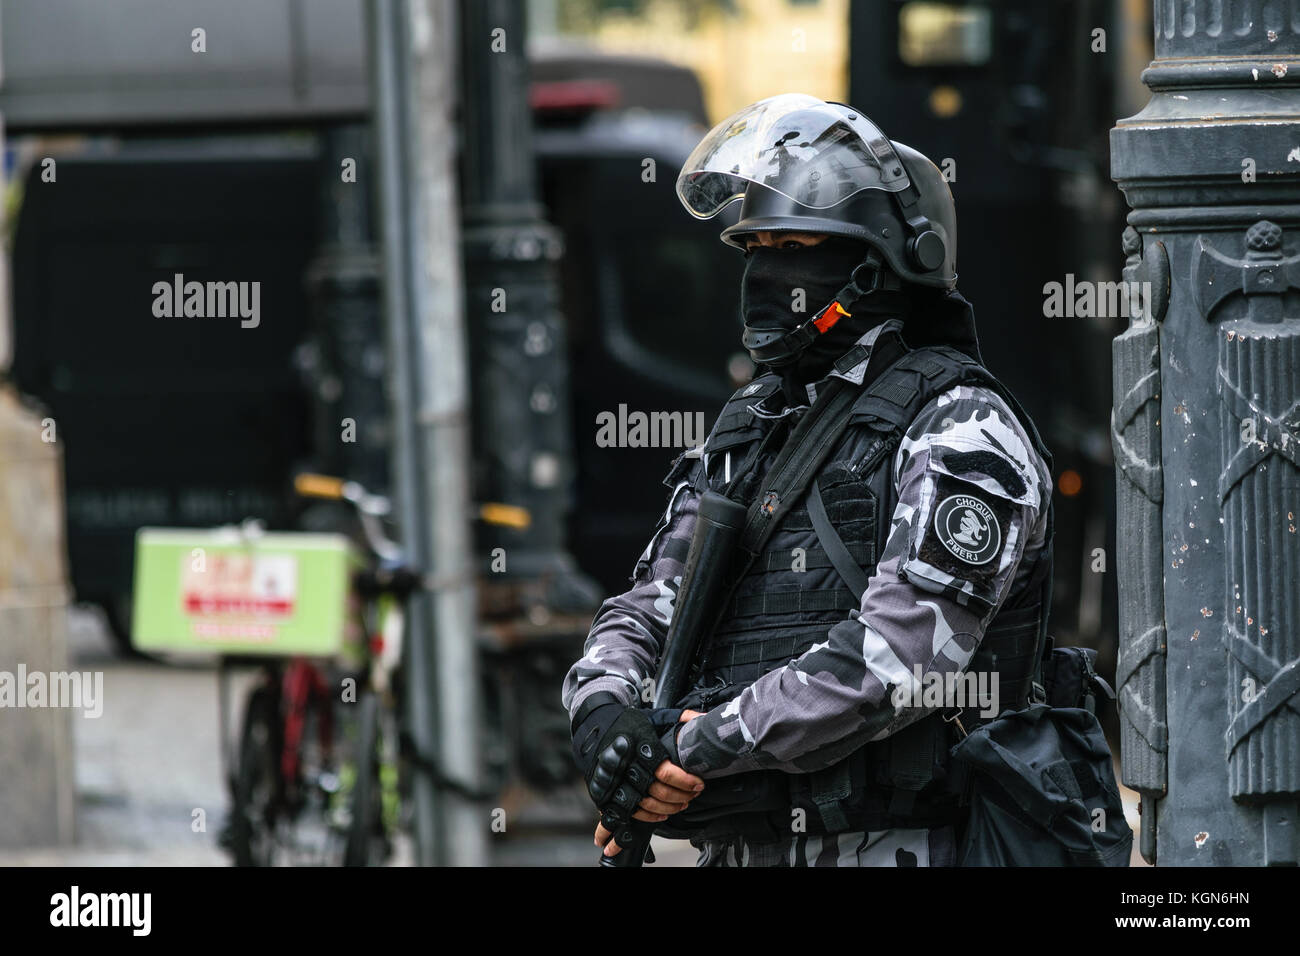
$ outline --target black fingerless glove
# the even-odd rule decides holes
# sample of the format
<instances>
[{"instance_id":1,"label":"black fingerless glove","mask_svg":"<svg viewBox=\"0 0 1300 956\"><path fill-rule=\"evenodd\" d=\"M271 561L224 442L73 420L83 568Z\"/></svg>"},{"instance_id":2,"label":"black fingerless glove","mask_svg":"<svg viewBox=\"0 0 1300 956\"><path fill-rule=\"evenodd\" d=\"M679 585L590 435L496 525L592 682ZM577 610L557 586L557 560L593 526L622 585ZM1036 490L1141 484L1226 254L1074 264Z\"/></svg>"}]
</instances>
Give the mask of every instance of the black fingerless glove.
<instances>
[{"instance_id":1,"label":"black fingerless glove","mask_svg":"<svg viewBox=\"0 0 1300 956\"><path fill-rule=\"evenodd\" d=\"M585 700L573 720L573 742L575 758L587 784L589 794L601 814L601 822L623 846L620 835L632 838L625 830L654 778L655 769L671 756L661 740L666 723L669 733L682 711L667 709L649 711L623 705L611 694L600 692Z\"/></svg>"},{"instance_id":2,"label":"black fingerless glove","mask_svg":"<svg viewBox=\"0 0 1300 956\"><path fill-rule=\"evenodd\" d=\"M609 728L627 706L610 693L600 691L584 700L571 722L572 745L575 761L585 779L589 774L597 753L596 746Z\"/></svg>"}]
</instances>

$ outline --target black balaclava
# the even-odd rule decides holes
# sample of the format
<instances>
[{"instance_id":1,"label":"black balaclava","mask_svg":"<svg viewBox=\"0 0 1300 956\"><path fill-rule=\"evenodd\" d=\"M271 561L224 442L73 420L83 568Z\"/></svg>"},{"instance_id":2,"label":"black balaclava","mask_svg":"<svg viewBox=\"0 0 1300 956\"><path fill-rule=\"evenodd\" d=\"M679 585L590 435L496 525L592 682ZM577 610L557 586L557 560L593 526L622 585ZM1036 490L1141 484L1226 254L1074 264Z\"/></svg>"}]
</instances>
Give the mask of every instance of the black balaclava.
<instances>
[{"instance_id":1,"label":"black balaclava","mask_svg":"<svg viewBox=\"0 0 1300 956\"><path fill-rule=\"evenodd\" d=\"M815 245L798 248L760 247L749 252L742 281L741 309L745 327L756 330L793 330L826 308L849 280L854 268L866 258L869 248L864 241L833 235ZM846 352L866 331L891 316L905 318L909 299L903 292L877 290L850 304L851 316L844 316L790 360L761 362L781 375L787 398L803 405L808 401L800 386L825 376L834 361ZM793 311L796 288L804 291L802 312Z\"/></svg>"}]
</instances>

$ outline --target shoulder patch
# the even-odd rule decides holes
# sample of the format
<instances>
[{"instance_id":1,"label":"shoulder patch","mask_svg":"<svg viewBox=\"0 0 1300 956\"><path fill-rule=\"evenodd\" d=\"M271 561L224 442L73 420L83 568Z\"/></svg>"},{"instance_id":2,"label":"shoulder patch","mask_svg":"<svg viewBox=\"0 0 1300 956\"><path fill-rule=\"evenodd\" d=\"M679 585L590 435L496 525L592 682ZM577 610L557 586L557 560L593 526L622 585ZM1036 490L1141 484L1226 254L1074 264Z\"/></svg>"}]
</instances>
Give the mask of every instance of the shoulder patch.
<instances>
[{"instance_id":1,"label":"shoulder patch","mask_svg":"<svg viewBox=\"0 0 1300 956\"><path fill-rule=\"evenodd\" d=\"M911 567L917 562L941 573L945 577L935 582L955 587L987 601L996 592L995 583L1003 564L1002 557L1011 534L1016 508L1015 503L972 483L941 473L931 473L934 480L933 501L925 524L918 532Z\"/></svg>"},{"instance_id":2,"label":"shoulder patch","mask_svg":"<svg viewBox=\"0 0 1300 956\"><path fill-rule=\"evenodd\" d=\"M934 539L961 562L974 566L986 564L999 553L1003 538L998 518L991 507L976 494L954 493L943 499L936 507L934 523Z\"/></svg>"}]
</instances>

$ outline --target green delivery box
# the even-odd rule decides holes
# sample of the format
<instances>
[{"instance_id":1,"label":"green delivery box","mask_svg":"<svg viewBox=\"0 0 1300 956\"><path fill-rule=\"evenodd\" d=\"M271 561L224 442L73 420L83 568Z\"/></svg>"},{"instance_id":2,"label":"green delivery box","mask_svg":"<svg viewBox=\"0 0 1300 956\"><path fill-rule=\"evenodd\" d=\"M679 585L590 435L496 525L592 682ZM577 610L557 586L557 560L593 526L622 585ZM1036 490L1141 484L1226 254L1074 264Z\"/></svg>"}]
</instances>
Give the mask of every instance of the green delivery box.
<instances>
[{"instance_id":1,"label":"green delivery box","mask_svg":"<svg viewBox=\"0 0 1300 956\"><path fill-rule=\"evenodd\" d=\"M132 641L137 650L290 656L346 656L355 651L354 616L349 613L350 575L361 563L348 538L337 534L260 532L248 535L236 527L207 530L143 528L136 535Z\"/></svg>"}]
</instances>

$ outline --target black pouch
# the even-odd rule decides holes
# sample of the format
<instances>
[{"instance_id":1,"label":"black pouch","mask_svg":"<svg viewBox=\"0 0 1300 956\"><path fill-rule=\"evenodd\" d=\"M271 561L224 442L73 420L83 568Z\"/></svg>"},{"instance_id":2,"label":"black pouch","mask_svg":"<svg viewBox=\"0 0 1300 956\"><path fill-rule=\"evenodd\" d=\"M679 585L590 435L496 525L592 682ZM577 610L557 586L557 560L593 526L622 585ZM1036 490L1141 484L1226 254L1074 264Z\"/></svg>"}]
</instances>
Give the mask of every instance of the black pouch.
<instances>
[{"instance_id":1,"label":"black pouch","mask_svg":"<svg viewBox=\"0 0 1300 956\"><path fill-rule=\"evenodd\" d=\"M1097 653L1094 649L1079 647L1053 648L1043 663L1042 679L1047 705L1054 707L1078 707L1095 714L1098 691L1112 702L1116 695L1107 682L1097 674L1095 664Z\"/></svg>"},{"instance_id":2,"label":"black pouch","mask_svg":"<svg viewBox=\"0 0 1300 956\"><path fill-rule=\"evenodd\" d=\"M1086 708L1033 703L1021 710L1008 711L971 732L950 751L969 796L969 813L958 851L958 866L1096 866L1121 867L1129 865L1133 835L1125 818L1114 773L1111 753L1095 715Z\"/></svg>"}]
</instances>

